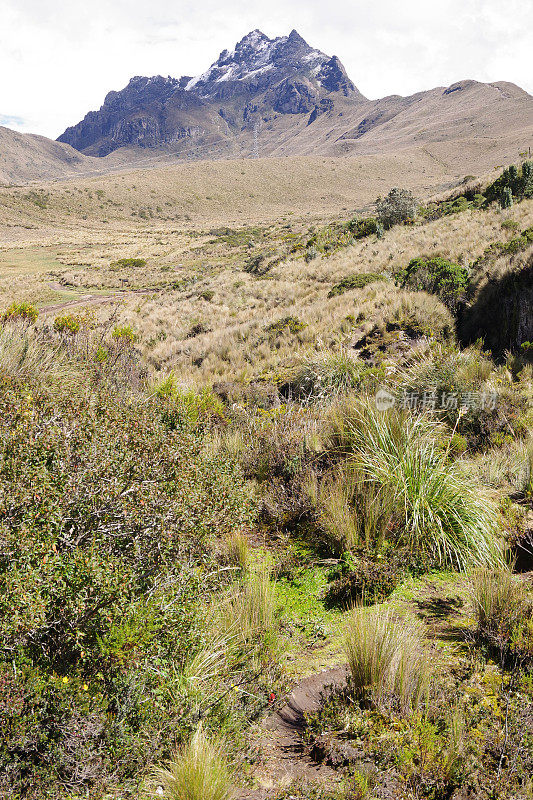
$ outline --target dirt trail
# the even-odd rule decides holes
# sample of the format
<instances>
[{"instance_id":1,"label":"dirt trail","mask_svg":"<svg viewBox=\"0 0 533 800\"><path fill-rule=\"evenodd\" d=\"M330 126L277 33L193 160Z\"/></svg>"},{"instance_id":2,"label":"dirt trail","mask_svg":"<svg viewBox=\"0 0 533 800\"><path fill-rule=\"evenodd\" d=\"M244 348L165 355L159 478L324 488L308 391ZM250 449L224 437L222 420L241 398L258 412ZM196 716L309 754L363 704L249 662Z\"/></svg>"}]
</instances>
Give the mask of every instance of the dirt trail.
<instances>
[{"instance_id":1,"label":"dirt trail","mask_svg":"<svg viewBox=\"0 0 533 800\"><path fill-rule=\"evenodd\" d=\"M261 788L242 792L237 795L238 800L267 800L271 791L295 778L322 781L325 785L337 782L339 778L338 771L316 762L304 752L304 744L302 736L306 724L305 715L319 710L323 695L330 687L338 687L345 684L348 673L348 666L338 666L311 675L299 681L294 687L279 710L275 712L265 719L262 725L260 744L263 756L263 764L257 771L255 777Z\"/></svg>"},{"instance_id":2,"label":"dirt trail","mask_svg":"<svg viewBox=\"0 0 533 800\"><path fill-rule=\"evenodd\" d=\"M140 295L153 294L159 290L153 289L132 290L118 291L108 294L84 294L72 300L64 301L60 303L44 306L40 309L40 313L47 313L60 311L66 308L82 305L98 305L110 303L126 298L133 295ZM57 283L50 283L49 287L57 291L65 291L65 287Z\"/></svg>"}]
</instances>

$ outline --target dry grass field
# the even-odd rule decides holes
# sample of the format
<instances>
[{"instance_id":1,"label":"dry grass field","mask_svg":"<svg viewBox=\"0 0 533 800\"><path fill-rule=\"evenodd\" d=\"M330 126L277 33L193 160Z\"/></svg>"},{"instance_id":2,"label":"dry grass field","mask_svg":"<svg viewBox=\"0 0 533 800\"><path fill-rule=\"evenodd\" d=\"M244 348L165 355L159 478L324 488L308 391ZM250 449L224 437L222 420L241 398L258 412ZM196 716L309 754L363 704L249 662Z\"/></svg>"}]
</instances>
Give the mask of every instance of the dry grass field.
<instances>
[{"instance_id":1,"label":"dry grass field","mask_svg":"<svg viewBox=\"0 0 533 800\"><path fill-rule=\"evenodd\" d=\"M375 236L308 261L299 247L316 229L372 211L372 201L409 176L409 185L421 199L444 194L446 187L459 182L430 159L414 167L415 153L405 153L402 158L324 159L312 158L200 163L49 184L0 190L2 212L0 260L0 302L6 307L12 300L33 302L42 310L41 319L51 321L61 308L93 307L101 317L112 313L134 328L146 360L154 370L173 371L185 382L197 385L224 379L248 380L316 351L353 343L379 322L401 314L422 320L436 315L444 326L446 313L437 300L420 293L399 292L391 276L417 255L439 255L468 266L493 242L512 238L514 226L521 229L531 224L532 203L528 200L504 212L493 206L484 212L469 211L414 226L393 228L377 241ZM328 299L328 290L348 275L368 272L379 274L386 280ZM264 330L286 316L295 316L305 327L294 333L287 330L273 340ZM269 270L259 275L249 268L253 259L263 259ZM144 266L122 267L113 262L133 258L145 260Z\"/></svg>"}]
</instances>

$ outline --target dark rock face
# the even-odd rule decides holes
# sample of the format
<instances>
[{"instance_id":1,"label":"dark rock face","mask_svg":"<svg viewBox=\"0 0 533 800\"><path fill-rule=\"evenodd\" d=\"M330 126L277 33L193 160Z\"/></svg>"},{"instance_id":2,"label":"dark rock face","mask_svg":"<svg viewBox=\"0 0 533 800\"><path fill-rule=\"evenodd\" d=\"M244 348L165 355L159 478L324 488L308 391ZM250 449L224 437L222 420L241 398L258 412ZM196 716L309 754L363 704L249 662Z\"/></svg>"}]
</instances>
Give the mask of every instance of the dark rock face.
<instances>
[{"instance_id":1,"label":"dark rock face","mask_svg":"<svg viewBox=\"0 0 533 800\"><path fill-rule=\"evenodd\" d=\"M509 273L500 278L489 282L480 292L471 306L463 311L459 323L458 330L460 338L466 343L470 343L480 338L484 340L485 347L491 350L496 357L503 357L506 352L520 353L523 344L533 341L533 256L530 256L523 268Z\"/></svg>"},{"instance_id":2,"label":"dark rock face","mask_svg":"<svg viewBox=\"0 0 533 800\"><path fill-rule=\"evenodd\" d=\"M333 108L336 97L349 97L356 101L365 100L349 79L337 56L330 57L312 47L294 30L287 36L271 39L256 29L243 38L231 53L226 49L205 73L195 78L134 77L122 91L109 93L99 111L90 112L80 123L67 129L58 140L88 154L102 156L121 146L157 147L184 139L210 140L236 136L242 129L251 128L260 120L269 120L273 114L308 114L316 109L316 116Z\"/></svg>"},{"instance_id":3,"label":"dark rock face","mask_svg":"<svg viewBox=\"0 0 533 800\"><path fill-rule=\"evenodd\" d=\"M280 113L287 114L306 114L314 108L319 98L318 90L314 87L310 81L305 79L286 79L279 84L274 91L273 106L274 110Z\"/></svg>"}]
</instances>

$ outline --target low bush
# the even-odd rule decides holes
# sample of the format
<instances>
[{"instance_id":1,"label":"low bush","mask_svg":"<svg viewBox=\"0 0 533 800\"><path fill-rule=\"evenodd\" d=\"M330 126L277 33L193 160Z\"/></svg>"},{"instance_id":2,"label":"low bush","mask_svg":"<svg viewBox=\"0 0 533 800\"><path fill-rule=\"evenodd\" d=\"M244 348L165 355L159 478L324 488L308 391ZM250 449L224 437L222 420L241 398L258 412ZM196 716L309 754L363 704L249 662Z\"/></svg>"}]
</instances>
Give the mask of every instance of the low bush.
<instances>
[{"instance_id":1,"label":"low bush","mask_svg":"<svg viewBox=\"0 0 533 800\"><path fill-rule=\"evenodd\" d=\"M379 281L386 280L386 276L376 273L359 273L354 275L348 276L332 287L328 293L328 298L343 294L347 291L355 289L361 289L372 283Z\"/></svg>"},{"instance_id":2,"label":"low bush","mask_svg":"<svg viewBox=\"0 0 533 800\"><path fill-rule=\"evenodd\" d=\"M190 422L186 407L171 398L139 398L102 385L96 391L70 392L68 385L47 390L45 376L31 382L4 374L0 382L0 639L0 681L13 701L0 706L0 724L4 733L0 747L0 790L15 796L59 796L102 792L120 784L123 793L133 792L148 764L166 757L172 744L188 733L195 706L175 703L171 690L178 670L198 647L205 623L204 604L217 583L216 540L226 541L247 526L254 505L237 466L227 457L206 448L204 428ZM205 721L225 718L224 702L211 703Z\"/></svg>"},{"instance_id":3,"label":"low bush","mask_svg":"<svg viewBox=\"0 0 533 800\"><path fill-rule=\"evenodd\" d=\"M411 192L405 189L393 188L385 198L378 198L376 202L377 220L387 229L397 224L408 223L416 218L418 211L418 203Z\"/></svg>"},{"instance_id":4,"label":"low bush","mask_svg":"<svg viewBox=\"0 0 533 800\"><path fill-rule=\"evenodd\" d=\"M291 316L286 316L268 325L265 329L268 335L272 337L276 337L281 335L286 332L292 334L296 334L305 329L308 326L295 317Z\"/></svg>"},{"instance_id":5,"label":"low bush","mask_svg":"<svg viewBox=\"0 0 533 800\"><path fill-rule=\"evenodd\" d=\"M355 559L353 565L346 564L340 569L333 572L329 577L335 577L326 594L325 599L327 606L350 607L356 604L371 604L385 599L392 593L404 577L406 564L401 562L393 553L387 553L381 560L362 557Z\"/></svg>"},{"instance_id":6,"label":"low bush","mask_svg":"<svg viewBox=\"0 0 533 800\"><path fill-rule=\"evenodd\" d=\"M56 317L53 324L54 330L59 333L69 335L74 335L79 332L82 321L79 315L69 314L64 314Z\"/></svg>"},{"instance_id":7,"label":"low bush","mask_svg":"<svg viewBox=\"0 0 533 800\"><path fill-rule=\"evenodd\" d=\"M113 261L110 265L110 268L114 270L125 269L135 269L144 268L146 265L146 260L142 258L124 258Z\"/></svg>"},{"instance_id":8,"label":"low bush","mask_svg":"<svg viewBox=\"0 0 533 800\"><path fill-rule=\"evenodd\" d=\"M501 201L507 189L512 199L514 197L520 199L533 196L533 162L529 161L525 161L519 168L513 165L505 169L500 176L485 189L484 194L489 202Z\"/></svg>"},{"instance_id":9,"label":"low bush","mask_svg":"<svg viewBox=\"0 0 533 800\"><path fill-rule=\"evenodd\" d=\"M469 275L466 268L439 257L428 258L420 257L411 260L399 277L400 285L411 289L425 291L437 295L452 312L456 310L459 302L463 297L468 287Z\"/></svg>"},{"instance_id":10,"label":"low bush","mask_svg":"<svg viewBox=\"0 0 533 800\"><path fill-rule=\"evenodd\" d=\"M31 324L36 322L39 313L37 308L32 304L25 302L13 302L9 307L2 315L2 320L21 320Z\"/></svg>"}]
</instances>

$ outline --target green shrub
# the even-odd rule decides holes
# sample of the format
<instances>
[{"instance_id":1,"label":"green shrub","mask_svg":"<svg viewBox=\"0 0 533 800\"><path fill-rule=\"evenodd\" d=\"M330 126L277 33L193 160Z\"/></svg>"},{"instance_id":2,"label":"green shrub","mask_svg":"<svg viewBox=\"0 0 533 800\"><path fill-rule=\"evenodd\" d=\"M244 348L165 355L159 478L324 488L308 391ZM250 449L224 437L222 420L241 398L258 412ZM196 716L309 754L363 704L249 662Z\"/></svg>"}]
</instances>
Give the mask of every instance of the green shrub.
<instances>
[{"instance_id":1,"label":"green shrub","mask_svg":"<svg viewBox=\"0 0 533 800\"><path fill-rule=\"evenodd\" d=\"M118 342L130 345L134 343L138 340L138 336L130 325L116 325L112 332L112 337Z\"/></svg>"},{"instance_id":2,"label":"green shrub","mask_svg":"<svg viewBox=\"0 0 533 800\"><path fill-rule=\"evenodd\" d=\"M328 606L350 607L357 603L362 604L372 603L383 600L391 594L401 581L405 574L405 564L402 565L393 553L388 553L380 560L372 560L363 557L355 559L355 563L349 568L333 572L334 580L328 589L325 599Z\"/></svg>"},{"instance_id":3,"label":"green shrub","mask_svg":"<svg viewBox=\"0 0 533 800\"><path fill-rule=\"evenodd\" d=\"M423 256L411 260L408 265L399 276L401 286L424 291L437 295L453 313L456 309L459 301L464 295L469 283L469 275L466 268L439 257L428 258Z\"/></svg>"},{"instance_id":4,"label":"green shrub","mask_svg":"<svg viewBox=\"0 0 533 800\"><path fill-rule=\"evenodd\" d=\"M513 165L505 169L500 176L485 189L484 194L489 202L497 201L502 203L503 207L507 207L512 204L513 198L533 197L533 162L527 161L522 164L520 169Z\"/></svg>"},{"instance_id":5,"label":"green shrub","mask_svg":"<svg viewBox=\"0 0 533 800\"><path fill-rule=\"evenodd\" d=\"M406 223L415 219L418 212L418 204L410 190L393 188L385 198L378 198L376 202L376 208L378 221L387 229L397 224Z\"/></svg>"},{"instance_id":6,"label":"green shrub","mask_svg":"<svg viewBox=\"0 0 533 800\"><path fill-rule=\"evenodd\" d=\"M22 320L29 323L35 323L39 313L37 308L32 304L25 302L13 302L9 307L2 315L2 319L5 321Z\"/></svg>"},{"instance_id":7,"label":"green shrub","mask_svg":"<svg viewBox=\"0 0 533 800\"><path fill-rule=\"evenodd\" d=\"M377 232L378 227L378 223L376 219L372 217L360 219L355 219L348 223L348 229L352 232L355 239L359 239L364 238Z\"/></svg>"},{"instance_id":8,"label":"green shrub","mask_svg":"<svg viewBox=\"0 0 533 800\"><path fill-rule=\"evenodd\" d=\"M499 199L502 208L504 209L512 207L513 203L513 197L511 188L508 186L502 190L502 193Z\"/></svg>"},{"instance_id":9,"label":"green shrub","mask_svg":"<svg viewBox=\"0 0 533 800\"><path fill-rule=\"evenodd\" d=\"M80 330L81 320L78 315L68 314L57 316L54 320L53 327L56 332L74 336Z\"/></svg>"},{"instance_id":10,"label":"green shrub","mask_svg":"<svg viewBox=\"0 0 533 800\"><path fill-rule=\"evenodd\" d=\"M307 325L296 318L292 316L286 316L272 323L265 328L266 331L270 336L275 337L287 332L294 335L305 329Z\"/></svg>"},{"instance_id":11,"label":"green shrub","mask_svg":"<svg viewBox=\"0 0 533 800\"><path fill-rule=\"evenodd\" d=\"M110 265L110 268L115 270L124 269L133 269L142 268L146 266L146 260L142 258L124 258L113 261Z\"/></svg>"},{"instance_id":12,"label":"green shrub","mask_svg":"<svg viewBox=\"0 0 533 800\"><path fill-rule=\"evenodd\" d=\"M168 757L168 746L189 732L196 704L176 703L172 689L180 666L197 651L205 623L205 599L218 585L215 541L226 541L248 524L253 505L239 470L231 460L207 447L203 428L191 425L182 406L167 398L130 398L104 386L96 392L77 394L57 386L52 394L34 379L30 395L27 381L3 377L0 388L0 684L8 686L14 705L0 705L0 790L17 797L39 789L42 796L60 796L66 785L72 794L98 794L105 789L135 787L148 763ZM226 719L229 699L215 703L210 697L205 721Z\"/></svg>"},{"instance_id":13,"label":"green shrub","mask_svg":"<svg viewBox=\"0 0 533 800\"><path fill-rule=\"evenodd\" d=\"M341 294L349 290L360 289L374 282L386 280L386 276L375 273L360 273L348 276L343 279L332 287L328 293L328 299Z\"/></svg>"}]
</instances>

